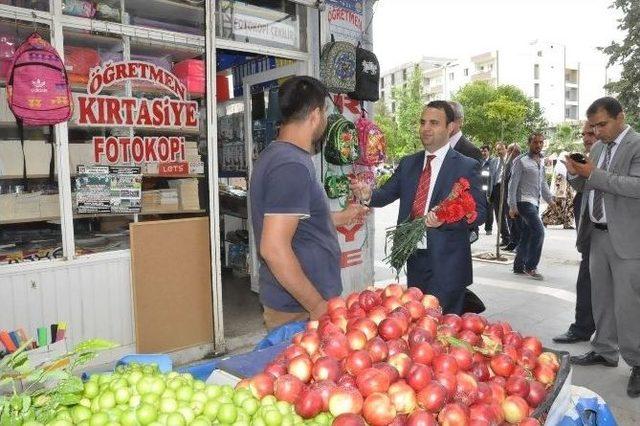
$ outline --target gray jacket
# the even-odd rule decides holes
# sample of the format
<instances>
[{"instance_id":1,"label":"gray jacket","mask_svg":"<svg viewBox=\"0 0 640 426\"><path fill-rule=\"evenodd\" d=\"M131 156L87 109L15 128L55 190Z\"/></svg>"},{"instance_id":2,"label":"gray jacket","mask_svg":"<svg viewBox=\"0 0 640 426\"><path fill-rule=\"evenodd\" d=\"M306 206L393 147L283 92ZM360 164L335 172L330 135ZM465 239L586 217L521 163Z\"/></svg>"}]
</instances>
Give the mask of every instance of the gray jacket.
<instances>
[{"instance_id":1,"label":"gray jacket","mask_svg":"<svg viewBox=\"0 0 640 426\"><path fill-rule=\"evenodd\" d=\"M569 183L578 191L583 193L578 230L577 246L579 251L583 251L589 243L593 226L589 213L589 191L596 189L604 192L604 202L607 218L608 231L616 254L623 259L640 259L640 202L640 135L630 128L615 152L608 171L601 169L595 168L588 179L581 177L569 177ZM598 164L600 156L604 151L605 145L601 142L597 142L591 150L590 157L594 164Z\"/></svg>"}]
</instances>

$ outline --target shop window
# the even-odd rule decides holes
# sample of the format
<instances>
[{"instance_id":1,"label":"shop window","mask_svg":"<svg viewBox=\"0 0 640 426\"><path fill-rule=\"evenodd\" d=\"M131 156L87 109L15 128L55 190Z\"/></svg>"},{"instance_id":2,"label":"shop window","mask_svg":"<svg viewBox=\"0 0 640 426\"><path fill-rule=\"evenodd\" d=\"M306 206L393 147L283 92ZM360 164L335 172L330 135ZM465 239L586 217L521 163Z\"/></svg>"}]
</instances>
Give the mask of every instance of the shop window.
<instances>
[{"instance_id":1,"label":"shop window","mask_svg":"<svg viewBox=\"0 0 640 426\"><path fill-rule=\"evenodd\" d=\"M21 145L20 131L7 103L5 74L14 51L35 29L32 23L21 21L0 19L0 26L0 109L0 264L29 262L63 257L60 221L60 200L54 147L50 142L49 127L25 127L24 132L24 146ZM49 40L49 28L38 23L37 31L44 38ZM24 173L26 163L26 179ZM53 174L49 173L53 166Z\"/></svg>"},{"instance_id":2,"label":"shop window","mask_svg":"<svg viewBox=\"0 0 640 426\"><path fill-rule=\"evenodd\" d=\"M216 2L216 35L222 38L242 42L272 47L302 51L307 51L307 26L306 7L290 1L272 0L267 1L249 0L242 1L228 0Z\"/></svg>"},{"instance_id":3,"label":"shop window","mask_svg":"<svg viewBox=\"0 0 640 426\"><path fill-rule=\"evenodd\" d=\"M49 0L8 0L0 2L0 3L18 7L38 10L45 11L49 11Z\"/></svg>"}]
</instances>

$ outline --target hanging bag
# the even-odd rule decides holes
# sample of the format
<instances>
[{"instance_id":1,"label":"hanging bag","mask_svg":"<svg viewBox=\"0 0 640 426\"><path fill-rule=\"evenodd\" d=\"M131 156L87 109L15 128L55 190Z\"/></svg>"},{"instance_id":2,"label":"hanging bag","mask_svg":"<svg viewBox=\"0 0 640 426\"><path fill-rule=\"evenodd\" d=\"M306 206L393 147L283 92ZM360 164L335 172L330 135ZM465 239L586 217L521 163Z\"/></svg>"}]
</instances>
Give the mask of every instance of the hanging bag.
<instances>
[{"instance_id":1,"label":"hanging bag","mask_svg":"<svg viewBox=\"0 0 640 426\"><path fill-rule=\"evenodd\" d=\"M360 156L356 164L367 166L376 166L384 162L386 158L386 141L384 135L378 126L372 121L366 118L364 114L356 121L355 125L358 132L358 136Z\"/></svg>"},{"instance_id":2,"label":"hanging bag","mask_svg":"<svg viewBox=\"0 0 640 426\"><path fill-rule=\"evenodd\" d=\"M328 117L327 132L324 143L325 148L324 153L326 161L331 164L340 166L354 164L360 157L358 142L358 134L355 125L340 114L333 114Z\"/></svg>"},{"instance_id":3,"label":"hanging bag","mask_svg":"<svg viewBox=\"0 0 640 426\"><path fill-rule=\"evenodd\" d=\"M326 85L329 92L336 93L348 93L353 92L356 88L356 49L354 45L350 43L341 41L336 42L332 34L331 41L324 46L321 53L320 64L320 74L322 82Z\"/></svg>"},{"instance_id":4,"label":"hanging bag","mask_svg":"<svg viewBox=\"0 0 640 426\"><path fill-rule=\"evenodd\" d=\"M355 78L356 82L354 90L348 94L351 99L376 102L379 98L380 67L377 57L372 51L361 48L359 43L356 49L356 67Z\"/></svg>"}]
</instances>

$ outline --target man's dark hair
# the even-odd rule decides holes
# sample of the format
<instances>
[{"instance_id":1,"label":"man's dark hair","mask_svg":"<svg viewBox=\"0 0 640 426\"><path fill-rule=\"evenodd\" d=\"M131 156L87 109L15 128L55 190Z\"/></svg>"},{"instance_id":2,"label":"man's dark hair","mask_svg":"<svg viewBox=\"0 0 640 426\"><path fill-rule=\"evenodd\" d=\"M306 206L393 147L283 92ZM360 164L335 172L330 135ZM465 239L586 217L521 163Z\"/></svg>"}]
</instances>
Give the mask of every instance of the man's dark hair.
<instances>
[{"instance_id":1,"label":"man's dark hair","mask_svg":"<svg viewBox=\"0 0 640 426\"><path fill-rule=\"evenodd\" d=\"M528 138L528 144L532 144L531 143L537 135L538 136L544 136L542 132L538 131L534 131L536 132L531 133Z\"/></svg>"},{"instance_id":2,"label":"man's dark hair","mask_svg":"<svg viewBox=\"0 0 640 426\"><path fill-rule=\"evenodd\" d=\"M608 114L612 118L617 118L619 114L623 112L622 106L618 100L612 97L603 97L598 99L591 104L587 110L586 115L591 116L597 113L600 109L604 109Z\"/></svg>"},{"instance_id":3,"label":"man's dark hair","mask_svg":"<svg viewBox=\"0 0 640 426\"><path fill-rule=\"evenodd\" d=\"M484 145L480 147L481 150L485 149L489 151L491 151L491 149L488 145Z\"/></svg>"},{"instance_id":4,"label":"man's dark hair","mask_svg":"<svg viewBox=\"0 0 640 426\"><path fill-rule=\"evenodd\" d=\"M289 79L280 86L279 93L279 106L281 111L283 124L286 124L295 121L304 120L315 108L325 108L325 100L329 93L324 84L315 78L307 76L297 76Z\"/></svg>"},{"instance_id":5,"label":"man's dark hair","mask_svg":"<svg viewBox=\"0 0 640 426\"><path fill-rule=\"evenodd\" d=\"M455 116L454 111L450 104L447 101L438 100L432 101L427 104L425 108L432 108L440 110L445 112L446 117L446 123L447 125L451 123L455 120Z\"/></svg>"}]
</instances>

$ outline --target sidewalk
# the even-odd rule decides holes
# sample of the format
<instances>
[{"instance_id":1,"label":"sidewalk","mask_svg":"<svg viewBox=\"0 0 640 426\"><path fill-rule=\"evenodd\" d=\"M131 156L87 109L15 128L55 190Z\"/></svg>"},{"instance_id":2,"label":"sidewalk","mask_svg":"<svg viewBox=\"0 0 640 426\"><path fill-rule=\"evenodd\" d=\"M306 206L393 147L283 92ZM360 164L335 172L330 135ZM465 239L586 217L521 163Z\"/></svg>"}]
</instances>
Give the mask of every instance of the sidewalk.
<instances>
[{"instance_id":1,"label":"sidewalk","mask_svg":"<svg viewBox=\"0 0 640 426\"><path fill-rule=\"evenodd\" d=\"M552 342L552 337L565 332L573 320L575 303L575 285L580 257L575 248L575 230L552 229L547 229L542 258L539 270L545 277L545 281L536 281L524 276L516 276L511 271L511 265L503 265L474 261L474 284L470 287L486 304L488 310L482 314L493 320L505 320L524 335L537 335L547 347L567 351L574 355L589 351L589 344L557 345ZM621 360L618 368L596 367L574 367L572 383L589 388L600 395L608 403L620 425L640 425L640 399L631 399L626 394L626 388L631 369ZM390 268L379 261L384 257L384 229L395 224L398 205L394 204L376 211L376 281L390 282L396 279ZM482 230L480 240L471 246L474 252L495 250L495 234L487 237Z\"/></svg>"}]
</instances>

